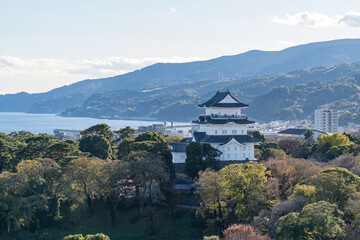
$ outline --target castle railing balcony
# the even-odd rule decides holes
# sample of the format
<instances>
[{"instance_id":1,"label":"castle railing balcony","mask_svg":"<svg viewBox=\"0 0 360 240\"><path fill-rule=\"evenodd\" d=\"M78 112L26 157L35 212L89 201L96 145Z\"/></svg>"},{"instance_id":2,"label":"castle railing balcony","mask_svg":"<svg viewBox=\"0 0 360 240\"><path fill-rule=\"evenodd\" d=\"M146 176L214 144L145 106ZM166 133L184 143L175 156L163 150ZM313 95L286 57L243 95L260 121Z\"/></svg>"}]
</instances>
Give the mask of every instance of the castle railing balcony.
<instances>
[{"instance_id":1,"label":"castle railing balcony","mask_svg":"<svg viewBox=\"0 0 360 240\"><path fill-rule=\"evenodd\" d=\"M237 119L247 119L247 115L245 114L226 114L222 115L216 114L211 114L209 115L203 114L199 116L204 116L204 117L208 116L212 118L213 119L230 119L228 118Z\"/></svg>"}]
</instances>

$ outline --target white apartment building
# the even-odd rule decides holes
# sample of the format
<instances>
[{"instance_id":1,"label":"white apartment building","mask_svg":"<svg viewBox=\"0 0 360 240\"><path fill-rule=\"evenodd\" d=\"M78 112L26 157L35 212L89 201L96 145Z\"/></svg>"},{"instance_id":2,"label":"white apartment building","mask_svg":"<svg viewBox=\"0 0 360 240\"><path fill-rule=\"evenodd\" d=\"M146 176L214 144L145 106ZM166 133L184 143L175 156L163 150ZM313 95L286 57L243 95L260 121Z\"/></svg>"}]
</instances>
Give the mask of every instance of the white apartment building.
<instances>
[{"instance_id":1,"label":"white apartment building","mask_svg":"<svg viewBox=\"0 0 360 240\"><path fill-rule=\"evenodd\" d=\"M338 132L338 124L339 114L337 110L331 109L316 109L314 113L314 120L315 124L314 129L315 129L322 132L331 133Z\"/></svg>"}]
</instances>

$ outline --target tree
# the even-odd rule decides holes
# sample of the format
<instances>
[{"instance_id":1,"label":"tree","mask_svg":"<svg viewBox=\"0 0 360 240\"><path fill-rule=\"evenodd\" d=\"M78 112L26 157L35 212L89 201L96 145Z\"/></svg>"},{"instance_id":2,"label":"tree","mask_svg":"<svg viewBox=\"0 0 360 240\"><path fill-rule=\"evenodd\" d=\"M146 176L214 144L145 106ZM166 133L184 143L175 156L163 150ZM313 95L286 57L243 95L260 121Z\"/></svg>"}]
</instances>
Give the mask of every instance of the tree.
<instances>
[{"instance_id":1,"label":"tree","mask_svg":"<svg viewBox=\"0 0 360 240\"><path fill-rule=\"evenodd\" d=\"M247 209L251 196L255 192L260 192L267 180L266 174L267 176L266 168L260 164L249 163L245 164L234 164L227 166L220 170L220 171L223 176L223 186L225 190L225 196L227 200L229 209L235 209L235 213L240 221L250 221L256 213L254 212L249 212L249 209Z\"/></svg>"},{"instance_id":2,"label":"tree","mask_svg":"<svg viewBox=\"0 0 360 240\"><path fill-rule=\"evenodd\" d=\"M63 240L109 240L111 239L107 236L101 233L99 233L92 235L93 234L89 234L84 237L82 234L69 235L63 238Z\"/></svg>"},{"instance_id":3,"label":"tree","mask_svg":"<svg viewBox=\"0 0 360 240\"><path fill-rule=\"evenodd\" d=\"M306 205L300 213L293 212L281 217L276 224L277 231L276 232L276 239L282 240L301 239L317 239L321 240L334 239L345 239L346 235L345 228L345 222L341 218L343 214L337 207L336 205L323 201L322 201Z\"/></svg>"},{"instance_id":4,"label":"tree","mask_svg":"<svg viewBox=\"0 0 360 240\"><path fill-rule=\"evenodd\" d=\"M216 170L211 169L207 169L204 171L200 171L198 180L195 184L201 186L198 190L198 194L199 194L202 201L201 204L202 207L212 211L216 211L218 215L226 215L226 213L224 212L226 204L225 199L225 190L223 186L223 175L219 172L214 171Z\"/></svg>"},{"instance_id":5,"label":"tree","mask_svg":"<svg viewBox=\"0 0 360 240\"><path fill-rule=\"evenodd\" d=\"M99 191L98 193L102 195L106 202L109 208L111 223L114 225L116 221L115 216L115 211L120 202L125 201L125 199L129 198L132 193L131 187L128 187L129 183L129 179L127 179L128 175L128 167L124 161L113 160L115 161L110 161L105 164L103 168L104 174L102 174L103 179L99 183Z\"/></svg>"},{"instance_id":6,"label":"tree","mask_svg":"<svg viewBox=\"0 0 360 240\"><path fill-rule=\"evenodd\" d=\"M126 126L126 127L119 130L114 131L118 136L115 141L116 142L119 144L120 143L126 139L133 139L136 135L137 134L136 130L128 126Z\"/></svg>"},{"instance_id":7,"label":"tree","mask_svg":"<svg viewBox=\"0 0 360 240\"><path fill-rule=\"evenodd\" d=\"M255 230L254 227L249 225L236 224L229 227L225 230L223 232L223 236L222 240L271 240L271 238L270 237L266 235L262 235Z\"/></svg>"},{"instance_id":8,"label":"tree","mask_svg":"<svg viewBox=\"0 0 360 240\"><path fill-rule=\"evenodd\" d=\"M49 216L51 220L55 220L56 217L59 217L59 212L53 211L54 209L52 204L48 202L48 200L57 199L56 180L59 174L60 168L54 161L47 159L29 160L20 162L18 165L15 173L3 172L0 176L0 218L7 226L9 231L18 230L23 228L32 230L36 229L38 225L43 226L45 225L47 220L43 221L41 216L44 212L45 218Z\"/></svg>"},{"instance_id":9,"label":"tree","mask_svg":"<svg viewBox=\"0 0 360 240\"><path fill-rule=\"evenodd\" d=\"M310 140L314 135L314 134L313 130L309 129L307 129L304 134L305 140Z\"/></svg>"},{"instance_id":10,"label":"tree","mask_svg":"<svg viewBox=\"0 0 360 240\"><path fill-rule=\"evenodd\" d=\"M286 153L282 150L280 149L278 144L274 142L264 142L257 146L257 147L260 151L260 156L259 156L261 160L267 160L271 158L286 158Z\"/></svg>"},{"instance_id":11,"label":"tree","mask_svg":"<svg viewBox=\"0 0 360 240\"><path fill-rule=\"evenodd\" d=\"M27 142L25 141L29 138L37 136L36 135L28 131L17 131L19 132L14 131L16 132L12 132L8 135L11 137L16 139L21 142Z\"/></svg>"},{"instance_id":12,"label":"tree","mask_svg":"<svg viewBox=\"0 0 360 240\"><path fill-rule=\"evenodd\" d=\"M14 138L8 136L8 135L0 133L0 172L4 171L2 170L7 170L15 172L16 165L19 163L20 159L18 158L18 154L24 146L24 143L22 143Z\"/></svg>"},{"instance_id":13,"label":"tree","mask_svg":"<svg viewBox=\"0 0 360 240\"><path fill-rule=\"evenodd\" d=\"M45 155L46 158L49 158L54 160L58 163L63 166L65 165L70 161L77 158L86 157L90 154L82 152L79 150L79 146L78 142L71 140L65 140L67 141L62 141L56 142L49 146Z\"/></svg>"},{"instance_id":14,"label":"tree","mask_svg":"<svg viewBox=\"0 0 360 240\"><path fill-rule=\"evenodd\" d=\"M86 235L85 240L109 240L111 239L107 236L101 233L98 233L94 235Z\"/></svg>"},{"instance_id":15,"label":"tree","mask_svg":"<svg viewBox=\"0 0 360 240\"><path fill-rule=\"evenodd\" d=\"M131 151L145 151L159 155L163 160L167 168L167 172L170 174L170 178L173 179L175 178L175 169L174 165L172 161L172 157L171 153L169 149L169 145L165 139L164 134L153 131L147 131L149 132L142 133L137 136L134 141L129 143L130 152Z\"/></svg>"},{"instance_id":16,"label":"tree","mask_svg":"<svg viewBox=\"0 0 360 240\"><path fill-rule=\"evenodd\" d=\"M320 168L310 162L303 159L291 159L293 158L281 159L275 158L268 161L263 164L269 168L267 169L271 172L271 176L278 179L279 187L279 193L282 198L286 198L291 191L293 187L299 184L306 184L310 182L312 177L317 174L320 170Z\"/></svg>"},{"instance_id":17,"label":"tree","mask_svg":"<svg viewBox=\"0 0 360 240\"><path fill-rule=\"evenodd\" d=\"M337 204L341 210L343 210L347 201L351 195L360 189L360 177L353 174L346 169L342 168L331 168L322 171L315 176L312 182L316 189L315 195L317 200L323 200L332 203Z\"/></svg>"},{"instance_id":18,"label":"tree","mask_svg":"<svg viewBox=\"0 0 360 240\"><path fill-rule=\"evenodd\" d=\"M253 131L252 132L252 136L257 139L261 140L261 142L265 142L266 141L265 137L260 131L256 130L255 130Z\"/></svg>"},{"instance_id":19,"label":"tree","mask_svg":"<svg viewBox=\"0 0 360 240\"><path fill-rule=\"evenodd\" d=\"M326 152L330 150L331 147L345 145L343 146L350 145L351 143L348 137L344 135L340 135L337 133L333 133L335 134L330 134L322 136L319 136L317 143L317 150L319 153L326 154Z\"/></svg>"},{"instance_id":20,"label":"tree","mask_svg":"<svg viewBox=\"0 0 360 240\"><path fill-rule=\"evenodd\" d=\"M103 159L107 159L112 157L112 148L110 143L108 139L101 135L90 135L81 138L79 144L79 149L83 152L87 152L89 153L93 156Z\"/></svg>"},{"instance_id":21,"label":"tree","mask_svg":"<svg viewBox=\"0 0 360 240\"><path fill-rule=\"evenodd\" d=\"M19 154L20 159L24 160L25 159L30 159L41 158L45 157L49 147L50 146L55 143L59 141L53 136L48 135L44 134L45 135L40 135L33 137L27 138L26 141L26 145Z\"/></svg>"},{"instance_id":22,"label":"tree","mask_svg":"<svg viewBox=\"0 0 360 240\"><path fill-rule=\"evenodd\" d=\"M292 138L288 138L280 140L278 144L281 149L288 155L290 155L295 158L306 158L310 155L312 151L312 147L311 144L298 140L300 139Z\"/></svg>"},{"instance_id":23,"label":"tree","mask_svg":"<svg viewBox=\"0 0 360 240\"><path fill-rule=\"evenodd\" d=\"M129 164L129 169L131 177L134 181L136 185L142 189L139 193L140 201L140 212L143 213L144 205L146 200L149 199L151 203L156 200L160 193L159 189L159 185L163 182L168 181L168 175L165 170L165 165L162 159L159 155L152 153L144 152L140 152L134 153L135 156Z\"/></svg>"},{"instance_id":24,"label":"tree","mask_svg":"<svg viewBox=\"0 0 360 240\"><path fill-rule=\"evenodd\" d=\"M84 236L81 234L76 234L74 235L69 235L63 238L63 240L85 240Z\"/></svg>"},{"instance_id":25,"label":"tree","mask_svg":"<svg viewBox=\"0 0 360 240\"><path fill-rule=\"evenodd\" d=\"M204 164L203 168L210 168L215 170L219 170L220 168L220 163L219 158L221 155L223 153L219 150L213 147L209 144L208 143L204 143L202 144L203 150L203 158Z\"/></svg>"},{"instance_id":26,"label":"tree","mask_svg":"<svg viewBox=\"0 0 360 240\"><path fill-rule=\"evenodd\" d=\"M260 230L264 233L268 233L271 237L274 237L276 232L276 224L277 222L281 217L293 212L300 212L307 203L306 199L302 197L298 198L297 198L278 202L270 211L263 210L261 211L260 212L259 216L255 218L254 225Z\"/></svg>"},{"instance_id":27,"label":"tree","mask_svg":"<svg viewBox=\"0 0 360 240\"><path fill-rule=\"evenodd\" d=\"M108 140L111 140L113 136L113 133L109 125L102 123L104 124L98 124L90 127L80 132L82 137L89 136L102 136Z\"/></svg>"},{"instance_id":28,"label":"tree","mask_svg":"<svg viewBox=\"0 0 360 240\"><path fill-rule=\"evenodd\" d=\"M352 145L341 145L339 146L333 146L326 152L326 156L330 159L334 159L342 155L344 155L350 152L350 146Z\"/></svg>"},{"instance_id":29,"label":"tree","mask_svg":"<svg viewBox=\"0 0 360 240\"><path fill-rule=\"evenodd\" d=\"M184 171L186 175L193 179L198 176L198 172L203 169L203 147L201 143L195 142L191 142L186 148L186 154L185 167Z\"/></svg>"},{"instance_id":30,"label":"tree","mask_svg":"<svg viewBox=\"0 0 360 240\"><path fill-rule=\"evenodd\" d=\"M108 178L107 173L108 173L105 169L106 161L99 159L93 159L84 158L73 160L66 165L64 172L62 181L64 185L64 194L67 199L71 199L77 202L86 202L89 210L93 214L92 201L93 197L97 194L101 192L101 187Z\"/></svg>"}]
</instances>

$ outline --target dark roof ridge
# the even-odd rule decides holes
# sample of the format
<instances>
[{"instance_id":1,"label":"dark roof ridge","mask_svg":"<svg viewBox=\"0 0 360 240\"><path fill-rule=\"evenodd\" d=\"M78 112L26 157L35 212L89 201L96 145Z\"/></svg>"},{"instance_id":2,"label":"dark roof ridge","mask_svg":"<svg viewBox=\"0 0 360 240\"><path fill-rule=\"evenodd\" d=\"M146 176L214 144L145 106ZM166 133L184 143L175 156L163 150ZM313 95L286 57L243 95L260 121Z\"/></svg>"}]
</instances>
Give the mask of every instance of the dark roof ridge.
<instances>
[{"instance_id":1,"label":"dark roof ridge","mask_svg":"<svg viewBox=\"0 0 360 240\"><path fill-rule=\"evenodd\" d=\"M200 107L208 107L212 106L219 107L246 107L249 105L242 103L238 100L231 94L229 90L225 92L223 92L217 91L216 93L211 99L204 103L197 105ZM235 103L218 103L221 102L228 94L235 101L237 102Z\"/></svg>"}]
</instances>

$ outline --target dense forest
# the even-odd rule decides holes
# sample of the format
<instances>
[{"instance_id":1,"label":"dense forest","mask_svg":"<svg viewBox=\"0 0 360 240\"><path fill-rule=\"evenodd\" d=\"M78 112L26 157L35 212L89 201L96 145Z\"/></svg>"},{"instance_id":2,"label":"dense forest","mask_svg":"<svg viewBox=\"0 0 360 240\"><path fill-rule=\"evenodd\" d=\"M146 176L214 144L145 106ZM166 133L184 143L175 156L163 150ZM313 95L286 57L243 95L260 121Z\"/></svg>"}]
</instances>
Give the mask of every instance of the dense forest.
<instances>
[{"instance_id":1,"label":"dense forest","mask_svg":"<svg viewBox=\"0 0 360 240\"><path fill-rule=\"evenodd\" d=\"M137 133L129 127L113 131L105 124L99 124L84 130L80 141L64 140L62 136L37 135L24 131L0 135L0 239L40 239L44 240L97 239L245 239L249 240L266 239L360 239L360 167L359 163L360 134L336 134L321 136L316 143L310 130L305 133L305 140L282 138L269 142L257 130L249 134L264 141L256 147L256 157L260 161L221 166L218 158L221 153L208 144L190 143L186 149L186 161L184 172L176 172L169 149L169 143L184 140L176 136L171 137L155 132ZM173 187L179 177L194 183L190 193L191 197L201 203L196 207L179 205L179 191Z\"/></svg>"}]
</instances>

